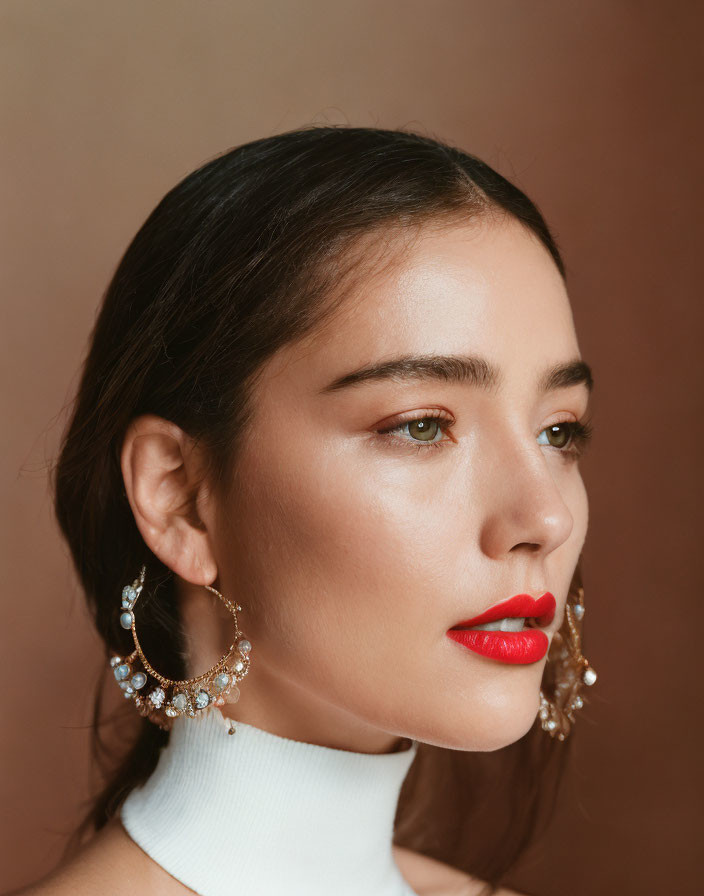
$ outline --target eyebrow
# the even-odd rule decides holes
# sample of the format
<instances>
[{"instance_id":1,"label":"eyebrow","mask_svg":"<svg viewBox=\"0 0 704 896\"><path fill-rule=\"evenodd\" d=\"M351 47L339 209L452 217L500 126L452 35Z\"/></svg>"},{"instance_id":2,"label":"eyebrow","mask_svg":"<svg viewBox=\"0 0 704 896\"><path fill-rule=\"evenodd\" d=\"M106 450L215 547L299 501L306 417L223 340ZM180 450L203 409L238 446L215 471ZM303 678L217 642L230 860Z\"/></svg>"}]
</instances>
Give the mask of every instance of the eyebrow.
<instances>
[{"instance_id":1,"label":"eyebrow","mask_svg":"<svg viewBox=\"0 0 704 896\"><path fill-rule=\"evenodd\" d=\"M384 361L370 364L338 377L319 391L324 394L335 392L365 383L387 380L405 381L428 380L467 384L488 390L501 382L501 371L485 358L478 356L454 355L407 355ZM590 366L579 358L568 362L555 364L547 368L539 378L537 388L539 392L546 392L581 384L591 393L593 389L593 378Z\"/></svg>"}]
</instances>

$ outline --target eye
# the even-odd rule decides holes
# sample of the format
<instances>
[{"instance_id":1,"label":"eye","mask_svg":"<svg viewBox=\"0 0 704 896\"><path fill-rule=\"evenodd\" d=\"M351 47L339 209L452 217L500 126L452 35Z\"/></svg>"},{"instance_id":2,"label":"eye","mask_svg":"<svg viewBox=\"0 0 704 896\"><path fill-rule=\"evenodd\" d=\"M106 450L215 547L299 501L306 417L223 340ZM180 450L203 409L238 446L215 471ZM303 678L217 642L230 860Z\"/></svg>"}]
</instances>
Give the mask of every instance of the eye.
<instances>
[{"instance_id":1,"label":"eye","mask_svg":"<svg viewBox=\"0 0 704 896\"><path fill-rule=\"evenodd\" d=\"M380 435L386 436L389 440L421 451L427 448L440 448L456 439L449 437L437 438L454 424L454 420L441 411L435 410L408 418L389 427L375 431ZM581 421L564 421L553 424L542 431L539 436L547 435L545 440L538 443L553 448L568 458L577 458L583 454L592 436L593 428L588 420ZM404 433L403 438L395 433Z\"/></svg>"},{"instance_id":2,"label":"eye","mask_svg":"<svg viewBox=\"0 0 704 896\"><path fill-rule=\"evenodd\" d=\"M443 433L445 428L449 429L454 421L441 411L434 410L396 423L392 426L381 430L377 430L377 434L386 436L391 441L403 443L415 449L423 450L427 448L440 448L445 443L455 441L451 438L435 438ZM408 438L394 435L396 433L407 433ZM445 424L444 428L441 423Z\"/></svg>"},{"instance_id":3,"label":"eye","mask_svg":"<svg viewBox=\"0 0 704 896\"><path fill-rule=\"evenodd\" d=\"M539 441L539 444L555 448L562 453L576 458L583 454L592 436L593 428L588 420L581 421L565 421L553 424L542 431L540 435L547 434L547 441Z\"/></svg>"}]
</instances>

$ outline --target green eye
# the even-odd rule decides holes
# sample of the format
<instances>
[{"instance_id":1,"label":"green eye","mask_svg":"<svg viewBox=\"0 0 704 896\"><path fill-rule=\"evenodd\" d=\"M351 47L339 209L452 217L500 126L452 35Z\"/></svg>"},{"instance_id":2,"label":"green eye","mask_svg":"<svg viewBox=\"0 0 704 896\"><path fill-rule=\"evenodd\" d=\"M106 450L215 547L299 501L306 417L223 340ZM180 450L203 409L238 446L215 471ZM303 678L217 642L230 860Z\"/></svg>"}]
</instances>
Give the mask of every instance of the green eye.
<instances>
[{"instance_id":1,"label":"green eye","mask_svg":"<svg viewBox=\"0 0 704 896\"><path fill-rule=\"evenodd\" d=\"M397 443L419 449L441 447L448 442L452 442L451 438L440 438L452 425L453 421L441 412L433 412L407 419L383 430L376 431L381 435Z\"/></svg>"},{"instance_id":2,"label":"green eye","mask_svg":"<svg viewBox=\"0 0 704 896\"><path fill-rule=\"evenodd\" d=\"M414 439L417 438L423 441L432 441L435 437L440 429L438 419L434 418L425 417L412 420L407 422L408 432Z\"/></svg>"},{"instance_id":3,"label":"green eye","mask_svg":"<svg viewBox=\"0 0 704 896\"><path fill-rule=\"evenodd\" d=\"M564 453L579 456L584 452L592 434L592 427L587 421L566 421L546 427L539 435L547 434L547 441L539 441L540 444L556 448Z\"/></svg>"},{"instance_id":4,"label":"green eye","mask_svg":"<svg viewBox=\"0 0 704 896\"><path fill-rule=\"evenodd\" d=\"M552 447L563 448L570 440L571 434L565 424L555 424L545 429L544 432L547 433L548 442Z\"/></svg>"}]
</instances>

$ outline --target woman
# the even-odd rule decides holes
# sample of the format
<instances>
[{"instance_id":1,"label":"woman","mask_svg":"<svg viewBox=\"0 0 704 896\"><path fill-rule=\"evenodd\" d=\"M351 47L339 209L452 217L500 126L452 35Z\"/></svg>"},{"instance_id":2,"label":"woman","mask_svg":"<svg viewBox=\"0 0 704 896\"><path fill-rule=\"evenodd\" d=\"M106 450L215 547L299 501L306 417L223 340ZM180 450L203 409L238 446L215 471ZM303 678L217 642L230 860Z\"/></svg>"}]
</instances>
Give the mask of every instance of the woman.
<instances>
[{"instance_id":1,"label":"woman","mask_svg":"<svg viewBox=\"0 0 704 896\"><path fill-rule=\"evenodd\" d=\"M203 165L168 193L138 232L113 277L94 330L72 419L56 467L56 511L107 652L105 665L139 728L94 806L84 825L98 832L90 843L27 893L292 894L426 894L514 892L495 888L534 835L564 761L581 685L596 679L578 645L583 606L579 564L589 509L577 461L591 434L586 416L592 377L578 349L560 255L540 213L525 195L484 163L457 149L407 131L315 126L242 145Z\"/></svg>"}]
</instances>

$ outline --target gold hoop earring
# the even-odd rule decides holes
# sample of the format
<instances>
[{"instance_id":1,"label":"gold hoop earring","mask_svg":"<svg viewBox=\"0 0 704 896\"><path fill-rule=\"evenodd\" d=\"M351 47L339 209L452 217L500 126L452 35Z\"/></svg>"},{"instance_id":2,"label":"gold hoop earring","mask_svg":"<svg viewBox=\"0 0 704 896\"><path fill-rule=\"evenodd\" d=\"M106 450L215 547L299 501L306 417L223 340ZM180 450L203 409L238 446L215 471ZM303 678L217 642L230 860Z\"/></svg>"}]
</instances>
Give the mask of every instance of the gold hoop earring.
<instances>
[{"instance_id":1,"label":"gold hoop earring","mask_svg":"<svg viewBox=\"0 0 704 896\"><path fill-rule=\"evenodd\" d=\"M575 721L574 712L583 707L584 701L579 692L583 685L591 686L597 681L597 674L581 652L581 634L579 626L585 612L584 599L584 589L580 586L576 592L576 599L573 606L568 600L565 609L566 632L555 632L548 656L552 670L552 689L554 693L553 699L548 699L541 688L539 715L542 729L563 742Z\"/></svg>"},{"instance_id":2,"label":"gold hoop earring","mask_svg":"<svg viewBox=\"0 0 704 896\"><path fill-rule=\"evenodd\" d=\"M172 680L162 675L153 668L145 656L137 636L134 607L144 587L146 568L143 564L139 577L122 589L120 626L131 631L136 649L126 657L113 656L110 661L114 676L126 699L132 699L139 713L168 731L176 717L186 715L192 718L210 706L237 702L240 693L237 684L249 671L251 645L238 627L237 612L243 608L231 602L212 586L203 586L222 600L234 619L235 637L227 653L205 673L186 680ZM150 676L153 682L148 686Z\"/></svg>"}]
</instances>

